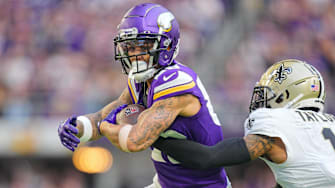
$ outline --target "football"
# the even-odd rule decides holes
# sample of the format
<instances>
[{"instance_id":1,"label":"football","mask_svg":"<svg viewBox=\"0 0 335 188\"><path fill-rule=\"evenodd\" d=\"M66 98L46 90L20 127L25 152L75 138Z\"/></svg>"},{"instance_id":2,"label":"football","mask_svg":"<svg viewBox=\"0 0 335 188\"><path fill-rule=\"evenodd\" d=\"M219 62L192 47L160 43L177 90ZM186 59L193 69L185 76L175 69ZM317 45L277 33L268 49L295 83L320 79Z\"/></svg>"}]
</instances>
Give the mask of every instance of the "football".
<instances>
[{"instance_id":1,"label":"football","mask_svg":"<svg viewBox=\"0 0 335 188\"><path fill-rule=\"evenodd\" d=\"M136 124L138 116L141 115L139 114L145 110L145 108L143 105L137 104L132 104L130 105L129 105L117 114L116 121L117 124Z\"/></svg>"}]
</instances>

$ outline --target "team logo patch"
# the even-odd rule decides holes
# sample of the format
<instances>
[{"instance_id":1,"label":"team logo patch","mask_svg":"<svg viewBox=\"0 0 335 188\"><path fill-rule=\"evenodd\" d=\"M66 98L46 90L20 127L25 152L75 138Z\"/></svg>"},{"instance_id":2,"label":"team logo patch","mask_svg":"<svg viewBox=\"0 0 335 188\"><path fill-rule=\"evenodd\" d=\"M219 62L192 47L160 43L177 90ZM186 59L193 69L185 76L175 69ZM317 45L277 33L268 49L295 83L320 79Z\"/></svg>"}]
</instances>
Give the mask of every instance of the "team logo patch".
<instances>
[{"instance_id":1,"label":"team logo patch","mask_svg":"<svg viewBox=\"0 0 335 188\"><path fill-rule=\"evenodd\" d=\"M292 68L290 67L284 67L284 64L280 64L282 65L276 70L275 71L275 77L274 81L279 83L279 84L283 83L281 82L287 78L287 74L290 74L292 72Z\"/></svg>"},{"instance_id":2,"label":"team logo patch","mask_svg":"<svg viewBox=\"0 0 335 188\"><path fill-rule=\"evenodd\" d=\"M165 81L165 82L175 75L177 72L175 72L167 76L165 74L163 77L163 81Z\"/></svg>"},{"instance_id":3,"label":"team logo patch","mask_svg":"<svg viewBox=\"0 0 335 188\"><path fill-rule=\"evenodd\" d=\"M255 119L250 119L249 117L248 121L247 126L246 126L248 130L249 128L249 131L252 127L254 123Z\"/></svg>"},{"instance_id":4,"label":"team logo patch","mask_svg":"<svg viewBox=\"0 0 335 188\"><path fill-rule=\"evenodd\" d=\"M125 115L128 116L134 113L139 112L139 108L137 107L132 106L128 108L125 110Z\"/></svg>"},{"instance_id":5,"label":"team logo patch","mask_svg":"<svg viewBox=\"0 0 335 188\"><path fill-rule=\"evenodd\" d=\"M161 13L158 17L157 24L158 22L158 27L164 31L165 32L170 32L172 28L172 22L175 18L173 14L170 12L163 12L165 13Z\"/></svg>"}]
</instances>

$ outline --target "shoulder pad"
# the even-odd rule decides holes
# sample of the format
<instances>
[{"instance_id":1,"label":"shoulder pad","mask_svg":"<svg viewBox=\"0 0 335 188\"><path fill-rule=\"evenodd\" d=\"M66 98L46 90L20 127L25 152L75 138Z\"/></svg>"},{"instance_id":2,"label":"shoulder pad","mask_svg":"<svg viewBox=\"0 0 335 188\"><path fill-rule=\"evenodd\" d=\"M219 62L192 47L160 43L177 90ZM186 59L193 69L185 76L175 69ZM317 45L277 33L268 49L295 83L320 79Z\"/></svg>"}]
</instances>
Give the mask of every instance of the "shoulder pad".
<instances>
[{"instance_id":1,"label":"shoulder pad","mask_svg":"<svg viewBox=\"0 0 335 188\"><path fill-rule=\"evenodd\" d=\"M276 116L273 109L262 108L256 110L251 113L245 123L245 135L250 134L257 134L264 135L272 137L281 137L281 134L279 130L278 131L278 126L280 126L280 122L281 122Z\"/></svg>"},{"instance_id":2,"label":"shoulder pad","mask_svg":"<svg viewBox=\"0 0 335 188\"><path fill-rule=\"evenodd\" d=\"M153 100L155 100L159 98L170 94L183 92L193 88L196 84L191 74L177 67L175 67L179 65L175 65L161 71L158 75L156 75L152 83L153 91Z\"/></svg>"}]
</instances>

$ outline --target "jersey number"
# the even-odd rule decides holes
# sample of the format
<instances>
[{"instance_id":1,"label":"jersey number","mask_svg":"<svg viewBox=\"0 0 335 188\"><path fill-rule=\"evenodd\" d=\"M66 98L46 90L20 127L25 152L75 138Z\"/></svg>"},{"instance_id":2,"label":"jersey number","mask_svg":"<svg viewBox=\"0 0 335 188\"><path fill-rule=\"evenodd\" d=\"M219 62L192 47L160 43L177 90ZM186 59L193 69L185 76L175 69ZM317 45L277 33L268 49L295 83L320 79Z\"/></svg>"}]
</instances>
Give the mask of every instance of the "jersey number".
<instances>
[{"instance_id":1,"label":"jersey number","mask_svg":"<svg viewBox=\"0 0 335 188\"><path fill-rule=\"evenodd\" d=\"M325 139L329 139L334 149L335 149L335 136L331 129L329 128L323 128L323 129L322 133Z\"/></svg>"}]
</instances>

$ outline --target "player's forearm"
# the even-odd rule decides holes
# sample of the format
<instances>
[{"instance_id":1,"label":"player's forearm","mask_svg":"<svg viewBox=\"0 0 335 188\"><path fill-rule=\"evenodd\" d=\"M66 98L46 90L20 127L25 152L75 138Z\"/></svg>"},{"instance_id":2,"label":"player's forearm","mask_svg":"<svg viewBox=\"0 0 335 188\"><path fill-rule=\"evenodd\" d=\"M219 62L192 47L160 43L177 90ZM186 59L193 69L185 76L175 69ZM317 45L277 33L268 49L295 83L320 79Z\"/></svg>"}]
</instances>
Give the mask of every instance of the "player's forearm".
<instances>
[{"instance_id":1,"label":"player's forearm","mask_svg":"<svg viewBox=\"0 0 335 188\"><path fill-rule=\"evenodd\" d=\"M119 143L119 134L120 130L123 125L119 125L109 124L108 122L104 121L103 121L100 126L100 130L102 135L106 137L113 145L122 150Z\"/></svg>"},{"instance_id":2,"label":"player's forearm","mask_svg":"<svg viewBox=\"0 0 335 188\"><path fill-rule=\"evenodd\" d=\"M160 150L164 153L170 156L181 163L181 165L189 168L204 169L209 167L208 159L211 157L211 152L212 154L211 148L198 143L187 140L171 139L165 139L160 137L152 146Z\"/></svg>"},{"instance_id":3,"label":"player's forearm","mask_svg":"<svg viewBox=\"0 0 335 188\"><path fill-rule=\"evenodd\" d=\"M186 140L164 139L160 138L155 142L153 146L159 149L181 163L181 165L187 167L192 168L203 169L214 168L239 164L250 161L250 156L244 141L243 138L234 138L226 139L214 146L206 146L192 141Z\"/></svg>"},{"instance_id":4,"label":"player's forearm","mask_svg":"<svg viewBox=\"0 0 335 188\"><path fill-rule=\"evenodd\" d=\"M142 140L143 136L139 135L135 137L130 137L130 135L127 139L127 149L131 152L137 152L142 151L148 148L153 144L156 139L155 138L153 139L151 138L147 140Z\"/></svg>"},{"instance_id":5,"label":"player's forearm","mask_svg":"<svg viewBox=\"0 0 335 188\"><path fill-rule=\"evenodd\" d=\"M92 126L92 130L93 132L92 136L90 140L96 140L100 138L101 136L98 130L98 124L114 109L123 104L124 104L124 102L120 100L116 100L111 103L107 105L102 109L99 111L98 112L84 115L82 116L88 117L90 121ZM78 132L77 137L81 137L83 133L83 122L79 120L77 120L77 124Z\"/></svg>"},{"instance_id":6,"label":"player's forearm","mask_svg":"<svg viewBox=\"0 0 335 188\"><path fill-rule=\"evenodd\" d=\"M92 128L92 136L90 140L96 140L100 138L101 136L98 130L97 126L99 121L103 120L102 119L101 111L98 112L84 115L86 117L90 120ZM79 139L83 134L84 126L83 127L83 122L77 119L76 123L77 123L78 134L76 135Z\"/></svg>"},{"instance_id":7,"label":"player's forearm","mask_svg":"<svg viewBox=\"0 0 335 188\"><path fill-rule=\"evenodd\" d=\"M138 118L137 124L133 126L127 138L127 144L128 150L132 152L136 152L144 150L151 146L159 137L159 135L167 129L173 123L177 116L180 112L182 108L178 105L182 105L180 97L173 97L164 100L158 101L151 106L150 108L142 112Z\"/></svg>"},{"instance_id":8,"label":"player's forearm","mask_svg":"<svg viewBox=\"0 0 335 188\"><path fill-rule=\"evenodd\" d=\"M100 127L104 136L105 136L109 139L111 143L120 148L121 150L129 152L136 152L144 150L151 146L157 139L161 133L169 127L175 119L181 110L179 98L176 97L158 101L152 105L149 109L147 109L140 114L135 125L118 125L108 124L107 122L103 122Z\"/></svg>"},{"instance_id":9,"label":"player's forearm","mask_svg":"<svg viewBox=\"0 0 335 188\"><path fill-rule=\"evenodd\" d=\"M127 136L127 147L130 152L137 152L142 151L150 147L158 138L161 133L162 132L169 126L170 120L166 120L166 118L160 118L157 114L153 114L149 111L145 111L143 112L142 112L138 119L138 120L137 124L132 127ZM168 113L167 116L169 116Z\"/></svg>"},{"instance_id":10,"label":"player's forearm","mask_svg":"<svg viewBox=\"0 0 335 188\"><path fill-rule=\"evenodd\" d=\"M128 152L138 152L146 149L150 146L151 146L154 141L155 140L148 139L144 139L143 135L138 135L138 133L134 142L134 137L130 136L130 132L135 130L131 130L134 128L133 125L118 125L111 124L105 121L103 121L100 126L100 130L103 136L105 136L112 144L120 149L120 150ZM121 145L122 139L125 146L122 149ZM122 131L121 130L121 129L126 127L128 126L128 130L126 129Z\"/></svg>"}]
</instances>

